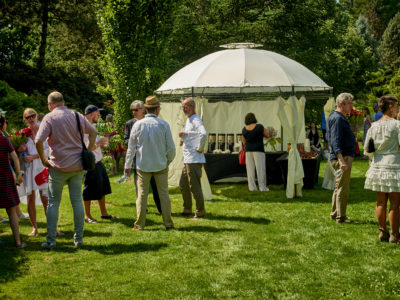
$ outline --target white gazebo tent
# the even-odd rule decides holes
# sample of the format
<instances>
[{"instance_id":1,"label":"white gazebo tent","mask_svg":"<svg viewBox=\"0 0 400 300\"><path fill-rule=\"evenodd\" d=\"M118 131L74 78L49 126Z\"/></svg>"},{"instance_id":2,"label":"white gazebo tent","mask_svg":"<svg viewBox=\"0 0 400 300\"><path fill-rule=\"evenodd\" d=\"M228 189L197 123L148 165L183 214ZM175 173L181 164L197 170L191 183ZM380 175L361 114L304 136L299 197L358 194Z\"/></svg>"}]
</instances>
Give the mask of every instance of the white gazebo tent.
<instances>
[{"instance_id":1,"label":"white gazebo tent","mask_svg":"<svg viewBox=\"0 0 400 300\"><path fill-rule=\"evenodd\" d=\"M162 103L161 117L169 122L177 148L177 156L170 167L170 185L177 185L183 164L178 135L185 122L184 116L180 108L180 102L182 98L190 96L196 100L196 111L202 118L208 133L241 133L244 117L248 112L254 112L259 122L266 127L273 126L283 138L283 145L290 143L295 146L298 142L304 142L305 136L304 113L305 97L312 98L327 99L332 89L316 75L308 69L295 61L284 56L270 51L253 49L254 44L228 44L225 48L233 48L212 53L184 67L171 76L156 92ZM296 147L292 147L289 152L288 167L287 198L291 198L295 195L301 195L304 174L300 157ZM206 197L209 189L208 181L205 177L204 182ZM299 100L296 95L302 95Z\"/></svg>"}]
</instances>

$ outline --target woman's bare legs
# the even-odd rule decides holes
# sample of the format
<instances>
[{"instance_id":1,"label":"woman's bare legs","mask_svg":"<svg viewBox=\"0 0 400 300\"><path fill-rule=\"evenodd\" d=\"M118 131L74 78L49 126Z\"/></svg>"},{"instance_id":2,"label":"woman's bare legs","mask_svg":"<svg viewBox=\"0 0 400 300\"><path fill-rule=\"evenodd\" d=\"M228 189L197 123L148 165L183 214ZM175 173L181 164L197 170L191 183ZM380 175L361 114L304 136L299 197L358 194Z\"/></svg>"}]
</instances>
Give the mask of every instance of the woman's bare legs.
<instances>
[{"instance_id":1,"label":"woman's bare legs","mask_svg":"<svg viewBox=\"0 0 400 300\"><path fill-rule=\"evenodd\" d=\"M25 247L25 244L21 242L20 238L19 229L19 222L18 224L19 219L17 214L17 210L16 207L18 206L14 206L10 208L6 208L7 213L9 217L10 226L12 231L16 247L22 248Z\"/></svg>"},{"instance_id":2,"label":"woman's bare legs","mask_svg":"<svg viewBox=\"0 0 400 300\"><path fill-rule=\"evenodd\" d=\"M29 236L36 236L38 233L36 219L36 209L35 205L36 197L35 191L31 191L33 192L31 194L27 196L27 201L28 211L30 219L32 226L32 232L27 235Z\"/></svg>"},{"instance_id":3,"label":"woman's bare legs","mask_svg":"<svg viewBox=\"0 0 400 300\"><path fill-rule=\"evenodd\" d=\"M397 242L399 239L399 209L400 197L400 193L396 192L397 193L389 193L390 204L389 217L389 221L391 230L391 240L389 241ZM393 239L392 237L393 235L394 237Z\"/></svg>"}]
</instances>

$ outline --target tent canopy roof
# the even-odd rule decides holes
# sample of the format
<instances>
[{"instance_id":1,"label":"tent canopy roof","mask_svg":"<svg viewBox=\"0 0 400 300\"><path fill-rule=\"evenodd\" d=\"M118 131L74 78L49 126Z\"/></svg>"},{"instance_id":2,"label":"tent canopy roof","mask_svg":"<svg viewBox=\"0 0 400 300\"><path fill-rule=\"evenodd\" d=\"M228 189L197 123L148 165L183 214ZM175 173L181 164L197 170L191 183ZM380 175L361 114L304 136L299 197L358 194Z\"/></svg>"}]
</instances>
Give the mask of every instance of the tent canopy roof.
<instances>
[{"instance_id":1,"label":"tent canopy roof","mask_svg":"<svg viewBox=\"0 0 400 300\"><path fill-rule=\"evenodd\" d=\"M265 50L249 49L234 49L218 51L208 55L184 67L171 76L156 92L157 94L172 95L181 95L192 94L197 96L214 94L245 94L301 92L326 91L332 90L327 84L316 75L304 66L293 60L277 53Z\"/></svg>"}]
</instances>

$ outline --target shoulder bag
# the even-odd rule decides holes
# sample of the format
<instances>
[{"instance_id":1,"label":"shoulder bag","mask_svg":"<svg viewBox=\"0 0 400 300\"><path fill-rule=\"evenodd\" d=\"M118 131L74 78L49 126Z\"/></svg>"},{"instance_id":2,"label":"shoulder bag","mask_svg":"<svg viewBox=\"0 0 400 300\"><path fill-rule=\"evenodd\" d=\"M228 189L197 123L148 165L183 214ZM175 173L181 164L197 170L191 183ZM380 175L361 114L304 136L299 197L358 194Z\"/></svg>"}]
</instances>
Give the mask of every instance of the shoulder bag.
<instances>
[{"instance_id":1,"label":"shoulder bag","mask_svg":"<svg viewBox=\"0 0 400 300\"><path fill-rule=\"evenodd\" d=\"M95 157L92 151L89 151L84 143L82 134L81 129L79 117L77 112L75 112L75 114L77 122L78 130L80 134L82 146L82 155L81 153L83 169L89 171L94 170L95 166Z\"/></svg>"}]
</instances>

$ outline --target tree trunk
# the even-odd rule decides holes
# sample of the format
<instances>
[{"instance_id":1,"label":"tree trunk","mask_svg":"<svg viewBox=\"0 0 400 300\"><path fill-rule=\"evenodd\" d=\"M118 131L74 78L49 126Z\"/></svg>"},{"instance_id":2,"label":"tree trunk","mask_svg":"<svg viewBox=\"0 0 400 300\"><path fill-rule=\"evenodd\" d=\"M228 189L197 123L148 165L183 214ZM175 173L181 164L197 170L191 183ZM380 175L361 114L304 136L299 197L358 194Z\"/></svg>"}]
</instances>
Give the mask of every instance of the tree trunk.
<instances>
[{"instance_id":1,"label":"tree trunk","mask_svg":"<svg viewBox=\"0 0 400 300\"><path fill-rule=\"evenodd\" d=\"M44 67L45 59L46 46L47 42L48 21L49 4L49 0L41 0L41 10L42 14L41 17L42 23L41 36L39 50L39 57L37 63L37 68L40 70Z\"/></svg>"}]
</instances>

